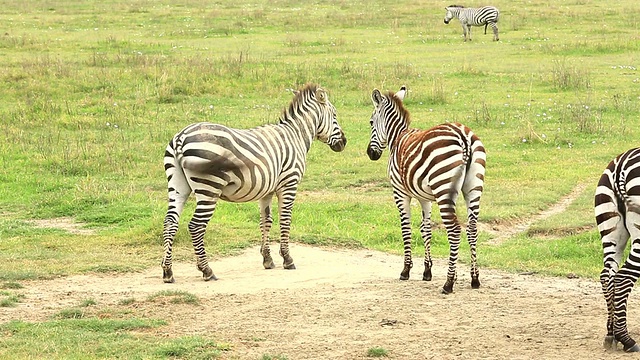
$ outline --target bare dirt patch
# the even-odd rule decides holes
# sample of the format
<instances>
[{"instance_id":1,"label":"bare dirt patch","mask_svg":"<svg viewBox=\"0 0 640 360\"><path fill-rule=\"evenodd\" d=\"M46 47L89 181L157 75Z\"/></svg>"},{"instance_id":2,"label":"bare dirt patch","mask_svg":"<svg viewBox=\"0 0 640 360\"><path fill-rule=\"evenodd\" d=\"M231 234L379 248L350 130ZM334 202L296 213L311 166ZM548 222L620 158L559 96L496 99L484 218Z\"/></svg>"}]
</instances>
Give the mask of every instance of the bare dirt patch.
<instances>
[{"instance_id":1,"label":"bare dirt patch","mask_svg":"<svg viewBox=\"0 0 640 360\"><path fill-rule=\"evenodd\" d=\"M72 234L83 235L94 235L97 233L92 229L84 228L85 224L75 222L72 218L62 217L63 218L43 219L34 220L28 221L36 227L42 228L57 229L63 230L68 232Z\"/></svg>"},{"instance_id":2,"label":"bare dirt patch","mask_svg":"<svg viewBox=\"0 0 640 360\"><path fill-rule=\"evenodd\" d=\"M444 260L436 260L433 282L421 282L421 259L416 259L412 280L398 281L402 257L368 250L344 250L324 249L294 244L291 248L298 270L263 270L258 248L253 247L236 256L211 261L212 268L220 280L205 283L193 263L178 263L174 265L176 284L163 284L159 266L138 273L81 275L46 281L24 282L25 288L18 290L27 297L16 308L0 308L0 323L12 320L43 321L59 310L75 306L88 299L95 299L98 307L131 310L135 315L166 319L169 324L153 331L162 336L202 335L231 345L231 350L223 354L224 359L259 359L265 354L285 356L289 359L365 359L368 348L382 347L395 359L595 359L630 358L628 354L606 352L602 346L605 328L605 307L599 284L594 280L540 277L536 275L521 275L481 268L482 289L471 290L467 265L460 264L455 292L444 296L439 292L447 274ZM148 300L148 296L163 290L180 290L196 295L202 302L198 305L164 303ZM633 293L630 302L630 331L638 338L638 304ZM122 299L137 299L133 304L121 305Z\"/></svg>"}]
</instances>

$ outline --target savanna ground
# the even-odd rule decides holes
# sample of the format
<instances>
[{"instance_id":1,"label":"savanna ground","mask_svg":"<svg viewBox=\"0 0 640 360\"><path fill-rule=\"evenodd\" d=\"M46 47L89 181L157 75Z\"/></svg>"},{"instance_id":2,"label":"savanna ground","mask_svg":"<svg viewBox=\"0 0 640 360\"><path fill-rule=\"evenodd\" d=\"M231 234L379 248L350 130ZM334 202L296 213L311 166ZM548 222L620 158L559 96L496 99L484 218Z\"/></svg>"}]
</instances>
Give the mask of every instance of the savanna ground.
<instances>
[{"instance_id":1,"label":"savanna ground","mask_svg":"<svg viewBox=\"0 0 640 360\"><path fill-rule=\"evenodd\" d=\"M637 1L493 1L501 11L499 43L475 27L472 42L463 43L459 23L442 24L445 3L422 1L302 1L293 0L217 1L192 0L8 1L0 9L0 312L0 359L61 359L116 358L344 359L385 356L397 359L432 358L618 358L634 356L603 351L605 310L597 279L601 266L601 245L593 220L593 195L598 178L609 161L640 139L639 96L640 21ZM219 204L205 239L217 282L203 282L195 267L186 224L194 204L187 206L174 246L176 284L161 283L162 224L166 206L166 182L161 158L168 139L186 125L203 120L241 128L275 123L295 89L312 81L326 88L350 143L339 155L316 143L309 152L307 171L299 189L292 224L292 254L299 269L264 271L257 251L259 218L256 204ZM455 293L441 295L448 246L437 210L434 214L434 281L421 282L421 260L416 258L411 281L397 281L402 264L398 219L382 161L373 164L366 155L372 89L396 90L403 84L410 89L405 101L415 127L424 128L446 121L460 121L471 127L488 149L488 168L480 216L479 255L482 289L469 289L468 247L462 246ZM628 327L638 337L638 300L632 292ZM414 255L424 251L414 226ZM485 5L470 0L464 6Z\"/></svg>"},{"instance_id":2,"label":"savanna ground","mask_svg":"<svg viewBox=\"0 0 640 360\"><path fill-rule=\"evenodd\" d=\"M50 319L66 309L78 309L73 316L107 318L127 316L166 319L166 325L142 331L143 335L172 338L188 335L213 336L220 345L216 357L227 359L279 358L284 359L371 359L373 349L383 349L386 357L396 359L598 359L627 358L633 355L609 353L602 348L604 306L599 283L570 274L564 278L540 276L531 272L514 273L485 268L481 272L482 288L471 290L467 266L461 263L455 293L442 295L440 289L446 277L446 260L435 260L433 282L421 281L422 258L416 256L412 280L397 280L403 258L374 250L323 248L295 244L292 251L298 265L297 270L263 270L258 247L251 247L234 256L218 258L211 263L219 281L203 282L193 263L181 262L174 264L177 283L162 284L159 267L123 274L83 274L45 281L26 281L21 293L27 300L0 313L0 323L15 320L38 323ZM570 195L537 216L538 220L564 210L574 199ZM69 231L81 231L68 221L38 223L41 226L65 227ZM499 232L512 236L530 226L531 222L519 224L510 235L504 228ZM640 303L632 296L630 316L634 316ZM92 303L77 308L89 298Z\"/></svg>"},{"instance_id":3,"label":"savanna ground","mask_svg":"<svg viewBox=\"0 0 640 360\"><path fill-rule=\"evenodd\" d=\"M61 310L73 307L87 299L94 299L95 305L84 307L83 316L116 317L123 313L136 317L165 319L168 324L145 331L141 334L170 338L187 335L209 336L227 345L219 356L225 359L258 359L266 353L288 359L366 359L369 349L378 347L386 350L390 359L601 359L626 358L634 355L608 353L602 348L604 304L597 281L575 278L545 277L529 273L511 273L486 269L481 272L482 288L471 290L467 266L461 266L455 293L442 296L440 289L446 276L446 262L439 260L435 262L433 282L421 281L422 262L417 258L412 280L404 281L397 280L402 262L400 257L370 250L350 250L321 248L299 245L292 248L298 266L298 270L288 271L281 268L270 271L262 269L258 247L253 247L236 256L217 259L212 265L219 281L203 282L193 263L175 263L176 283L169 285L161 283L159 266L129 274L77 275L54 280L26 282L23 293L28 300L16 307L5 309L0 314L0 321L19 320L33 322L45 321ZM198 304L172 302L173 297L149 298L166 290L194 294L199 300ZM640 304L634 298L630 304L632 317Z\"/></svg>"}]
</instances>

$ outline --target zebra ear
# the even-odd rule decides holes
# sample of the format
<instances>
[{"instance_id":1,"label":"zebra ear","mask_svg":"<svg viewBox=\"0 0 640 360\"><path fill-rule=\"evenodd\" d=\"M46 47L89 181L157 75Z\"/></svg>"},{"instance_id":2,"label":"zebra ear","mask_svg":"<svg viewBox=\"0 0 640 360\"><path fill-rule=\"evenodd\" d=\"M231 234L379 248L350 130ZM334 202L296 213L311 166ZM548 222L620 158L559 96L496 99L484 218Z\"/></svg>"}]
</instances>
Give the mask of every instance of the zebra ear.
<instances>
[{"instance_id":1,"label":"zebra ear","mask_svg":"<svg viewBox=\"0 0 640 360\"><path fill-rule=\"evenodd\" d=\"M316 91L316 98L318 102L322 104L326 103L327 99L327 95L323 88L318 88Z\"/></svg>"},{"instance_id":2,"label":"zebra ear","mask_svg":"<svg viewBox=\"0 0 640 360\"><path fill-rule=\"evenodd\" d=\"M405 85L403 85L398 92L395 93L395 97L401 100L403 100L405 95L406 95L406 91L407 89Z\"/></svg>"},{"instance_id":3,"label":"zebra ear","mask_svg":"<svg viewBox=\"0 0 640 360\"><path fill-rule=\"evenodd\" d=\"M374 106L378 106L382 100L382 95L378 89L374 89L371 97L373 102Z\"/></svg>"}]
</instances>

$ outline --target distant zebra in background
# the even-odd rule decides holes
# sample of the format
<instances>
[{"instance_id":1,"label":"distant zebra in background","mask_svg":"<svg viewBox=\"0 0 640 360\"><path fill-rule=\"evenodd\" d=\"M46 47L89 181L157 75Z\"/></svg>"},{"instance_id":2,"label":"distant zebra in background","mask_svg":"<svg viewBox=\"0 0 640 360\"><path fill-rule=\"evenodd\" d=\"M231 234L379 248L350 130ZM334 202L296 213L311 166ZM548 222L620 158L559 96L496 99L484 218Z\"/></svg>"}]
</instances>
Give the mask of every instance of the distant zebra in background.
<instances>
[{"instance_id":1,"label":"distant zebra in background","mask_svg":"<svg viewBox=\"0 0 640 360\"><path fill-rule=\"evenodd\" d=\"M431 269L432 263L430 252L431 230L431 202L437 202L450 244L450 252L447 279L442 289L443 293L451 293L456 279L456 267L460 242L461 230L456 214L456 199L461 191L466 201L468 218L467 235L471 253L471 288L480 288L476 249L477 237L477 222L484 179L486 158L484 146L476 135L467 127L458 123L447 123L436 126L428 130L410 129L410 116L402 102L407 88L403 86L397 93L382 94L379 90L375 89L372 94L374 110L370 120L371 135L367 153L371 160L378 160L385 148L389 145L390 153L388 167L388 173L393 189L394 201L399 211L404 249L404 267L399 279L407 280L412 267L410 205L412 198L417 199L422 208L422 219L420 230L425 245L425 252L423 280L430 281L432 277Z\"/></svg>"},{"instance_id":2,"label":"distant zebra in background","mask_svg":"<svg viewBox=\"0 0 640 360\"><path fill-rule=\"evenodd\" d=\"M600 278L608 312L607 327L607 334L604 341L604 347L616 350L617 342L621 342L625 351L630 352L640 352L640 347L629 334L627 327L627 300L640 274L640 148L635 148L622 153L609 163L599 180L595 194L595 218L602 242L604 267L601 273ZM629 239L631 239L631 246L629 254L624 264L620 266Z\"/></svg>"},{"instance_id":3,"label":"distant zebra in background","mask_svg":"<svg viewBox=\"0 0 640 360\"><path fill-rule=\"evenodd\" d=\"M296 93L288 107L284 110L279 123L241 130L210 123L197 123L188 126L176 134L167 146L164 158L164 165L168 182L168 208L164 222L164 256L162 261L163 281L169 283L174 282L172 267L172 244L178 228L179 217L190 194L194 192L197 203L194 214L188 226L197 259L197 267L203 274L204 280L217 279L208 264L204 243L204 234L219 199L234 202L246 202L259 200L262 241L261 251L264 268L270 269L275 267L269 250L269 232L272 225L271 204L274 193L278 199L280 222L280 254L284 260L284 269L296 269L288 247L292 209L298 185L305 171L307 154L314 139L318 139L337 152L344 150L347 140L337 121L335 108L329 100L326 91L315 84L309 84Z\"/></svg>"},{"instance_id":4,"label":"distant zebra in background","mask_svg":"<svg viewBox=\"0 0 640 360\"><path fill-rule=\"evenodd\" d=\"M485 26L484 32L486 35L487 26L491 25L494 35L494 42L499 40L497 23L499 19L499 10L495 7L491 6L487 6L479 8L465 8L464 6L456 5L451 5L445 8L447 11L444 19L444 23L447 24L456 16L460 21L463 29L464 41L471 40L471 26Z\"/></svg>"}]
</instances>

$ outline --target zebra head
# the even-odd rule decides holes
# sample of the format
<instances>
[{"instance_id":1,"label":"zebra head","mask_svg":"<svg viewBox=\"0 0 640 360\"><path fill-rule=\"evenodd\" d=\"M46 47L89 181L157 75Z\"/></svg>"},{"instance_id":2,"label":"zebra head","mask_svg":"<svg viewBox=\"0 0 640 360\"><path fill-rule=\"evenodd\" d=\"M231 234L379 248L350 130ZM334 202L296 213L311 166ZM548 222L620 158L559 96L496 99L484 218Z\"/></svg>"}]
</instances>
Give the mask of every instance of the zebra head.
<instances>
[{"instance_id":1,"label":"zebra head","mask_svg":"<svg viewBox=\"0 0 640 360\"><path fill-rule=\"evenodd\" d=\"M446 12L444 20L444 23L447 24L455 17L457 17L460 11L460 8L463 8L463 6L455 5L451 5L445 8Z\"/></svg>"},{"instance_id":2,"label":"zebra head","mask_svg":"<svg viewBox=\"0 0 640 360\"><path fill-rule=\"evenodd\" d=\"M406 93L406 87L402 86L396 94L390 93L384 96L378 89L374 89L372 95L372 101L374 106L374 110L370 120L371 131L371 135L367 150L367 154L371 160L377 160L381 157L383 150L387 147L390 137L404 129L409 124L405 121L406 115L406 111L402 105L402 101Z\"/></svg>"},{"instance_id":3,"label":"zebra head","mask_svg":"<svg viewBox=\"0 0 640 360\"><path fill-rule=\"evenodd\" d=\"M326 144L335 152L341 152L346 147L347 140L337 120L336 108L334 106L328 99L328 95L324 89L318 87L315 92L315 96L319 109L319 121L316 138Z\"/></svg>"}]
</instances>

